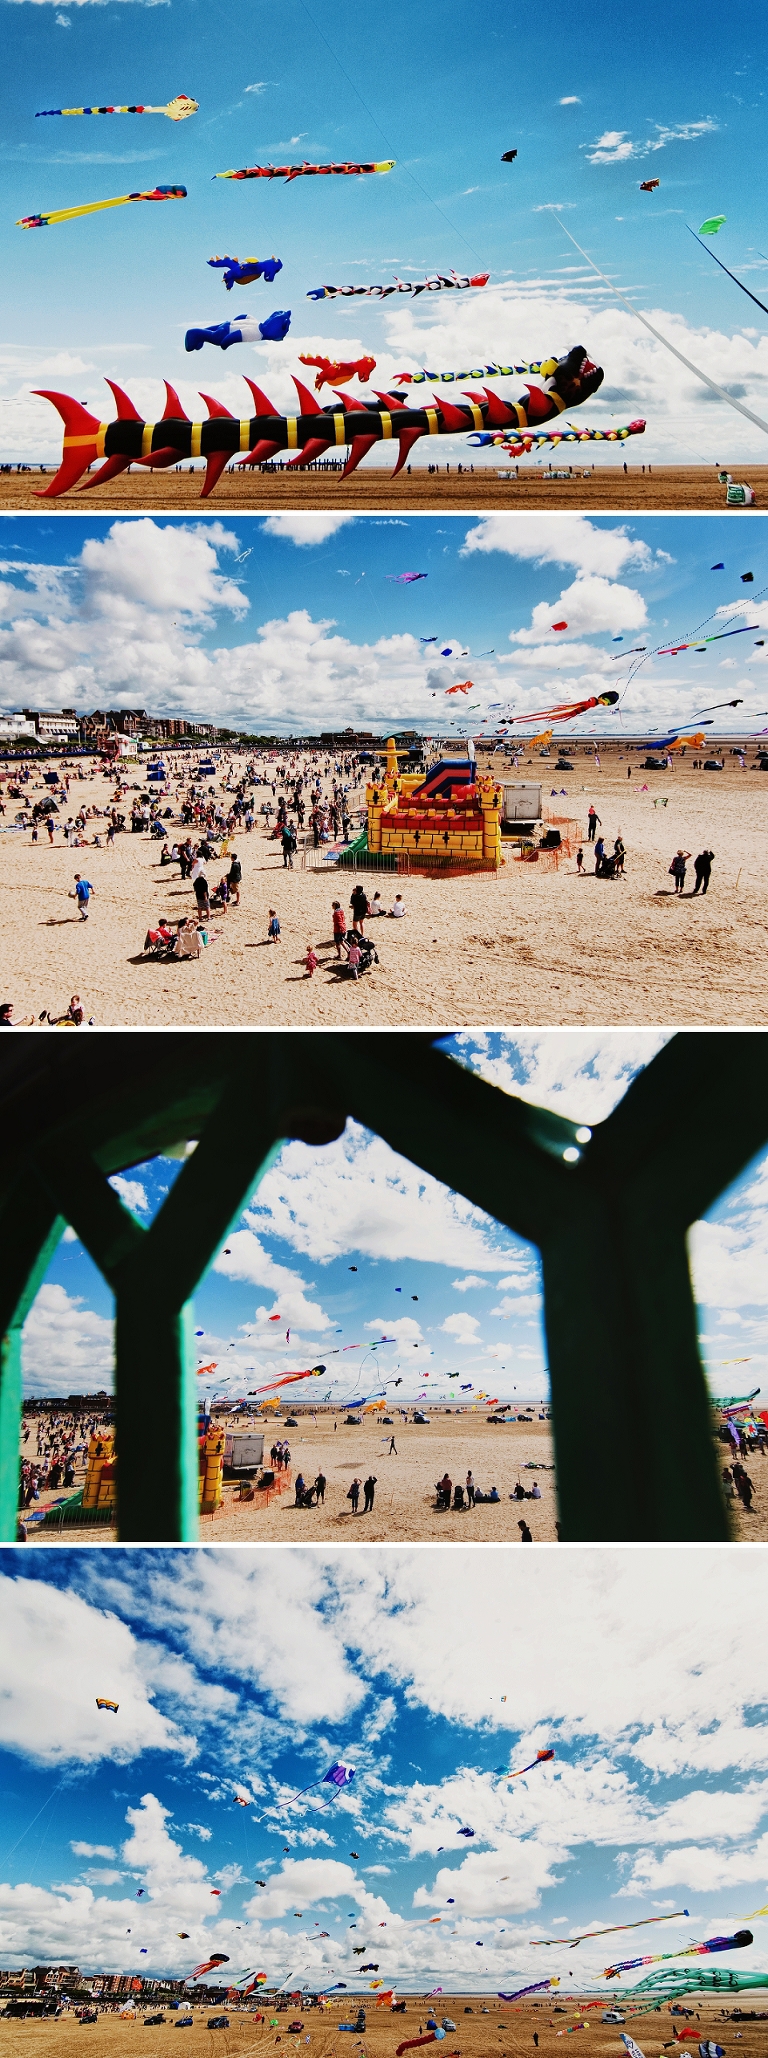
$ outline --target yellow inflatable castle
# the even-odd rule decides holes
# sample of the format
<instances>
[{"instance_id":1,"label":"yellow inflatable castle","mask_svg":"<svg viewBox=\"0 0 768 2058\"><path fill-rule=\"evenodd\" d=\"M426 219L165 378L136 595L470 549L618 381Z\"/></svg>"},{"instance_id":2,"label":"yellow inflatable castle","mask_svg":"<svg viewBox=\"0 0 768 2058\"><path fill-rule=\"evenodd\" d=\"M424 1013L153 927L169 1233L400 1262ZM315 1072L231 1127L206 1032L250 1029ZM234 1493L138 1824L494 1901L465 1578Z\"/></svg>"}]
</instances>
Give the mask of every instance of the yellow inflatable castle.
<instances>
[{"instance_id":1,"label":"yellow inflatable castle","mask_svg":"<svg viewBox=\"0 0 768 2058\"><path fill-rule=\"evenodd\" d=\"M383 778L369 782L366 789L367 817L367 847L371 854L390 855L396 866L398 857L407 854L413 871L415 858L423 860L425 870L497 869L503 864L501 826L503 795L500 786L487 774L479 774L474 757L436 760L427 773L400 773L394 738L386 743L386 765Z\"/></svg>"}]
</instances>

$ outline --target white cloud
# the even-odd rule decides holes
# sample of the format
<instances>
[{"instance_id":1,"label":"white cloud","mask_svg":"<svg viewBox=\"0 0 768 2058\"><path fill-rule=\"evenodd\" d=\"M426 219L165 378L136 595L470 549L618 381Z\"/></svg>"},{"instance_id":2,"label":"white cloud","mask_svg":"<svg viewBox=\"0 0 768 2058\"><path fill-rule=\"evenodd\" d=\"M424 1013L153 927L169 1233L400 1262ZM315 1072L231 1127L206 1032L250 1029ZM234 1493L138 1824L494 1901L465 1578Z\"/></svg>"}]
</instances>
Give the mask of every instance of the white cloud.
<instances>
[{"instance_id":1,"label":"white cloud","mask_svg":"<svg viewBox=\"0 0 768 2058\"><path fill-rule=\"evenodd\" d=\"M591 1031L557 1032L544 1036L531 1032L503 1032L498 1041L481 1031L460 1031L453 1039L461 1050L463 1061L489 1082L527 1102L545 1107L574 1121L590 1125L605 1120L624 1095L637 1071L646 1065L669 1040L672 1032L660 1030L620 1031Z\"/></svg>"},{"instance_id":2,"label":"white cloud","mask_svg":"<svg viewBox=\"0 0 768 2058\"><path fill-rule=\"evenodd\" d=\"M666 147L669 143L694 141L718 129L718 123L709 118L675 128L660 124L653 124L656 134L640 141L633 141L626 131L607 130L588 150L587 161L592 164L616 163L643 158Z\"/></svg>"},{"instance_id":3,"label":"white cloud","mask_svg":"<svg viewBox=\"0 0 768 2058\"><path fill-rule=\"evenodd\" d=\"M448 1316L440 1326L443 1333L455 1339L457 1344L466 1345L474 1345L480 1326L478 1319L473 1317L466 1312L457 1312Z\"/></svg>"},{"instance_id":4,"label":"white cloud","mask_svg":"<svg viewBox=\"0 0 768 2058\"><path fill-rule=\"evenodd\" d=\"M6 1747L48 1765L95 1764L104 1759L127 1764L147 1749L170 1751L187 1759L194 1751L194 1741L156 1708L143 1674L143 1651L129 1628L113 1614L89 1604L76 1595L31 1579L0 1578L5 1649L3 1694L0 1698L0 1739ZM96 1709L96 1697L106 1696L119 1702L118 1716Z\"/></svg>"},{"instance_id":5,"label":"white cloud","mask_svg":"<svg viewBox=\"0 0 768 2058\"><path fill-rule=\"evenodd\" d=\"M423 1333L419 1323L416 1319L408 1317L397 1318L393 1321L386 1321L383 1317L368 1321L364 1325L365 1330L375 1336L391 1336L401 1343L417 1342L423 1339Z\"/></svg>"},{"instance_id":6,"label":"white cloud","mask_svg":"<svg viewBox=\"0 0 768 2058\"><path fill-rule=\"evenodd\" d=\"M562 96L558 104L562 106L575 105L582 105L579 96L572 95L570 96Z\"/></svg>"},{"instance_id":7,"label":"white cloud","mask_svg":"<svg viewBox=\"0 0 768 2058\"><path fill-rule=\"evenodd\" d=\"M76 1840L71 1842L70 1847L75 1855L90 1858L114 1859L116 1855L114 1847L110 1845L98 1845Z\"/></svg>"},{"instance_id":8,"label":"white cloud","mask_svg":"<svg viewBox=\"0 0 768 2058\"><path fill-rule=\"evenodd\" d=\"M262 531L281 540L288 539L296 545L305 547L320 544L357 517L352 514L299 514L295 516L276 514L266 518L261 525Z\"/></svg>"},{"instance_id":9,"label":"white cloud","mask_svg":"<svg viewBox=\"0 0 768 2058\"><path fill-rule=\"evenodd\" d=\"M274 1291L278 1305L257 1309L255 1319L265 1325L278 1313L284 1318L280 1333L282 1339L283 1327L302 1327L316 1333L321 1333L335 1326L320 1304L307 1300L303 1282L298 1274L273 1260L251 1227L230 1233L226 1248L219 1253L212 1269L232 1279L247 1281Z\"/></svg>"},{"instance_id":10,"label":"white cloud","mask_svg":"<svg viewBox=\"0 0 768 2058\"><path fill-rule=\"evenodd\" d=\"M470 1274L460 1279L453 1279L452 1286L455 1291L463 1293L476 1288L480 1288L486 1286L488 1282L477 1275Z\"/></svg>"},{"instance_id":11,"label":"white cloud","mask_svg":"<svg viewBox=\"0 0 768 2058\"><path fill-rule=\"evenodd\" d=\"M150 1205L146 1190L140 1181L118 1174L110 1176L109 1183L116 1192L125 1205L135 1213L148 1213Z\"/></svg>"},{"instance_id":12,"label":"white cloud","mask_svg":"<svg viewBox=\"0 0 768 2058\"><path fill-rule=\"evenodd\" d=\"M510 632L509 640L512 644L537 645L543 634L551 644L553 622L565 614L568 637L606 632L640 631L647 621L646 602L637 590L592 574L583 574L569 587L562 589L556 602L538 602L533 608L530 628ZM559 632L557 636L558 658L566 638ZM584 657L588 660L592 653L585 652Z\"/></svg>"},{"instance_id":13,"label":"white cloud","mask_svg":"<svg viewBox=\"0 0 768 2058\"><path fill-rule=\"evenodd\" d=\"M596 527L585 515L553 515L535 527L529 522L510 521L507 516L492 515L480 519L475 527L467 531L462 554L500 552L540 566L549 563L574 566L579 573L614 578L629 567L649 569L652 563L652 552L644 541L629 535L625 525Z\"/></svg>"},{"instance_id":14,"label":"white cloud","mask_svg":"<svg viewBox=\"0 0 768 2058\"><path fill-rule=\"evenodd\" d=\"M22 1358L25 1392L68 1395L72 1391L112 1390L114 1368L114 1322L88 1308L81 1297L69 1295L63 1286L48 1281L41 1286L24 1324L22 1335Z\"/></svg>"}]
</instances>

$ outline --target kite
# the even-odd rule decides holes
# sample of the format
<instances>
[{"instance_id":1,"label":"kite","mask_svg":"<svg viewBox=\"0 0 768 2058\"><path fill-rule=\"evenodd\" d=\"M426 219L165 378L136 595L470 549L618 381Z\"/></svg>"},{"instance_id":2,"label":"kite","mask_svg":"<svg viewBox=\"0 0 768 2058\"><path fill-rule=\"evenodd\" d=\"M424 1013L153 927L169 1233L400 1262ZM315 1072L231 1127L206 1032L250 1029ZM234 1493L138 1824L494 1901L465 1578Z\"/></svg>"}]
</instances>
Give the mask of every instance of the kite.
<instances>
[{"instance_id":1,"label":"kite","mask_svg":"<svg viewBox=\"0 0 768 2058\"><path fill-rule=\"evenodd\" d=\"M507 718L513 723L546 718L556 721L570 720L595 706L613 706L618 702L620 695L614 691L608 691L598 696L594 696L574 704L566 704Z\"/></svg>"},{"instance_id":2,"label":"kite","mask_svg":"<svg viewBox=\"0 0 768 2058\"><path fill-rule=\"evenodd\" d=\"M237 420L221 402L204 395L209 419L195 423L186 415L177 394L166 380L166 405L159 419L145 423L124 391L108 380L117 403L117 420L102 423L73 397L46 389L35 390L54 405L64 421L64 449L61 467L38 497L57 497L76 484L96 459L107 460L87 483L88 488L115 478L133 463L163 468L200 455L208 461L201 497L208 497L230 458L241 452L241 464L258 466L279 451L292 451L289 468L305 465L346 443L351 446L342 477L352 472L376 442L396 439L400 450L392 476L400 472L417 440L426 435L451 435L459 431L483 431L515 422L516 430L527 424L527 406L520 402L509 406L490 390L460 406L434 395L430 407L410 408L394 393L377 394L375 404L343 396L341 406L323 408L308 388L295 379L301 413L288 417L278 414L262 390L246 377L256 411L249 420ZM560 364L550 391L537 388L527 401L537 420L579 403L602 382L602 370L589 366L578 350Z\"/></svg>"},{"instance_id":3,"label":"kite","mask_svg":"<svg viewBox=\"0 0 768 2058\"><path fill-rule=\"evenodd\" d=\"M460 693L465 694L474 689L473 682L456 683L450 688L446 690L446 697Z\"/></svg>"},{"instance_id":4,"label":"kite","mask_svg":"<svg viewBox=\"0 0 768 2058\"><path fill-rule=\"evenodd\" d=\"M357 375L361 384L367 383L376 367L375 357L363 356L353 361L333 361L325 357L300 354L299 361L306 365L318 368L314 390L319 391L324 384L336 386L346 384Z\"/></svg>"},{"instance_id":5,"label":"kite","mask_svg":"<svg viewBox=\"0 0 768 2058\"><path fill-rule=\"evenodd\" d=\"M269 1382L265 1385L252 1391L254 1395L274 1390L275 1388L299 1381L307 1377L322 1376L327 1370L326 1365L319 1365L304 1371L288 1373Z\"/></svg>"},{"instance_id":6,"label":"kite","mask_svg":"<svg viewBox=\"0 0 768 2058\"><path fill-rule=\"evenodd\" d=\"M187 1940L190 1934L185 1932L181 1932L176 1934L180 1940Z\"/></svg>"},{"instance_id":7,"label":"kite","mask_svg":"<svg viewBox=\"0 0 768 2058\"><path fill-rule=\"evenodd\" d=\"M282 261L273 255L268 259L246 258L242 260L235 257L217 256L207 261L210 267L224 269L224 285L229 292L235 284L245 286L262 278L269 283L273 283L277 274L282 268Z\"/></svg>"},{"instance_id":8,"label":"kite","mask_svg":"<svg viewBox=\"0 0 768 2058\"><path fill-rule=\"evenodd\" d=\"M474 1830L470 1827L461 1827L457 1833L467 1838L473 1838L475 1834Z\"/></svg>"},{"instance_id":9,"label":"kite","mask_svg":"<svg viewBox=\"0 0 768 2058\"><path fill-rule=\"evenodd\" d=\"M234 1795L234 1803L243 1807L249 1807L251 1804L251 1798L238 1794Z\"/></svg>"},{"instance_id":10,"label":"kite","mask_svg":"<svg viewBox=\"0 0 768 2058\"><path fill-rule=\"evenodd\" d=\"M293 1801L319 1784L324 1783L330 1783L339 1790L351 1784L355 1774L355 1767L343 1761L333 1763L323 1775L303 1789L297 1791L284 1805L291 1805Z\"/></svg>"},{"instance_id":11,"label":"kite","mask_svg":"<svg viewBox=\"0 0 768 2058\"><path fill-rule=\"evenodd\" d=\"M613 1925L604 1929L581 1933L573 1938L543 1939L530 1940L531 1945L551 1947L552 1946L575 1948L580 1942L600 1935L629 1930L642 1926L688 1917L689 1912L686 1908L672 1913L651 1918L643 1918L624 1925Z\"/></svg>"},{"instance_id":12,"label":"kite","mask_svg":"<svg viewBox=\"0 0 768 2058\"><path fill-rule=\"evenodd\" d=\"M395 160L378 162L311 164L306 161L298 165L260 166L231 170L213 175L214 178L241 180L256 178L276 179L284 177L287 183L298 177L316 175L352 175L385 173L394 168Z\"/></svg>"},{"instance_id":13,"label":"kite","mask_svg":"<svg viewBox=\"0 0 768 2058\"><path fill-rule=\"evenodd\" d=\"M405 572L398 575L384 575L390 582L401 583L414 583L429 576L422 572Z\"/></svg>"},{"instance_id":14,"label":"kite","mask_svg":"<svg viewBox=\"0 0 768 2058\"><path fill-rule=\"evenodd\" d=\"M459 371L437 372L424 368L416 372L405 372L394 375L396 384L420 384L425 382L442 383L460 382L468 378L481 379L487 376L523 376L527 373L547 378L554 376L558 363L556 358L545 359L506 365L495 362Z\"/></svg>"},{"instance_id":15,"label":"kite","mask_svg":"<svg viewBox=\"0 0 768 2058\"><path fill-rule=\"evenodd\" d=\"M306 297L316 300L339 297L371 297L381 299L399 293L416 296L424 292L451 289L461 290L485 287L491 274L460 276L453 270L450 275L428 275L424 282L405 282L396 277L393 285L367 287L359 285L337 287L325 285L309 291Z\"/></svg>"},{"instance_id":16,"label":"kite","mask_svg":"<svg viewBox=\"0 0 768 2058\"><path fill-rule=\"evenodd\" d=\"M218 1361L213 1361L198 1369L197 1376L202 1377L216 1369Z\"/></svg>"},{"instance_id":17,"label":"kite","mask_svg":"<svg viewBox=\"0 0 768 2058\"><path fill-rule=\"evenodd\" d=\"M659 179L653 179L641 182L639 189L642 192L651 192L659 187L660 183Z\"/></svg>"},{"instance_id":18,"label":"kite","mask_svg":"<svg viewBox=\"0 0 768 2058\"><path fill-rule=\"evenodd\" d=\"M740 288L762 311L768 313L768 309L730 270L725 266L721 260L717 258L714 252L701 243L700 237L692 229L690 232L694 238L712 259Z\"/></svg>"},{"instance_id":19,"label":"kite","mask_svg":"<svg viewBox=\"0 0 768 2058\"><path fill-rule=\"evenodd\" d=\"M377 2009L391 2004L394 1998L394 1990L390 1989L382 1992L378 1995L376 2003Z\"/></svg>"},{"instance_id":20,"label":"kite","mask_svg":"<svg viewBox=\"0 0 768 2058\"><path fill-rule=\"evenodd\" d=\"M502 152L501 162L512 162L517 158L518 152L516 148L503 153Z\"/></svg>"},{"instance_id":21,"label":"kite","mask_svg":"<svg viewBox=\"0 0 768 2058\"><path fill-rule=\"evenodd\" d=\"M80 205L72 208L36 214L19 219L16 224L24 229L31 229L55 224L135 201L162 201L170 199L187 197L187 189L183 186L157 186L153 189L134 193L102 201Z\"/></svg>"},{"instance_id":22,"label":"kite","mask_svg":"<svg viewBox=\"0 0 768 2058\"><path fill-rule=\"evenodd\" d=\"M185 348L188 352L198 350L207 342L225 350L235 344L243 342L283 341L290 326L291 310L276 310L260 323L253 317L245 315L234 322L224 322L204 328L188 329L185 334Z\"/></svg>"},{"instance_id":23,"label":"kite","mask_svg":"<svg viewBox=\"0 0 768 2058\"><path fill-rule=\"evenodd\" d=\"M725 224L727 218L723 214L706 219L700 226L699 235L708 234L714 234L718 232L721 226Z\"/></svg>"},{"instance_id":24,"label":"kite","mask_svg":"<svg viewBox=\"0 0 768 2058\"><path fill-rule=\"evenodd\" d=\"M508 1775L511 1778L519 1777L542 1763L553 1760L555 1756L554 1749L550 1748L537 1751L535 1759L525 1767L518 1770Z\"/></svg>"},{"instance_id":25,"label":"kite","mask_svg":"<svg viewBox=\"0 0 768 2058\"><path fill-rule=\"evenodd\" d=\"M739 628L724 632L720 632L702 638L702 646L717 640L724 640L735 635L743 633L752 633L760 625L746 625ZM674 646L666 647L657 651L656 655L676 655L698 643L698 639L692 639ZM725 703L720 705L734 705L737 703Z\"/></svg>"},{"instance_id":26,"label":"kite","mask_svg":"<svg viewBox=\"0 0 768 2058\"><path fill-rule=\"evenodd\" d=\"M402 2054L409 2049L424 2045L437 2039L437 2032L433 2031L425 2035L402 2042L396 2049L396 2058L402 2058Z\"/></svg>"},{"instance_id":27,"label":"kite","mask_svg":"<svg viewBox=\"0 0 768 2058\"><path fill-rule=\"evenodd\" d=\"M533 1985L527 1986L512 1993L506 1993L498 1992L498 1998L508 2002L515 2001L528 1995L546 1991L559 1985L559 1978L544 1980Z\"/></svg>"},{"instance_id":28,"label":"kite","mask_svg":"<svg viewBox=\"0 0 768 2058\"><path fill-rule=\"evenodd\" d=\"M216 1969L220 1965L229 1961L227 1954L215 1953L207 1960L201 1963L193 1972L191 1976L192 1979L197 1979L205 1974L209 1971Z\"/></svg>"},{"instance_id":29,"label":"kite","mask_svg":"<svg viewBox=\"0 0 768 2058\"><path fill-rule=\"evenodd\" d=\"M110 1711L116 1713L118 1712L119 1704L111 1700L105 1698L97 1697L96 1702L97 1709Z\"/></svg>"},{"instance_id":30,"label":"kite","mask_svg":"<svg viewBox=\"0 0 768 2058\"><path fill-rule=\"evenodd\" d=\"M630 436L645 433L646 420L639 418L614 430L595 430L571 426L565 430L542 432L528 430L519 434L513 432L497 433L485 432L468 436L469 447L480 448L490 445L500 445L509 456L518 457L549 446L556 448L561 444L590 443L604 441L613 442L627 440Z\"/></svg>"},{"instance_id":31,"label":"kite","mask_svg":"<svg viewBox=\"0 0 768 2058\"><path fill-rule=\"evenodd\" d=\"M567 621L565 620L551 624L553 631L562 631L567 629L568 625Z\"/></svg>"},{"instance_id":32,"label":"kite","mask_svg":"<svg viewBox=\"0 0 768 2058\"><path fill-rule=\"evenodd\" d=\"M621 2040L625 2047L628 2054L628 2058L644 2058L644 2055L639 2047L632 2037L622 2033Z\"/></svg>"},{"instance_id":33,"label":"kite","mask_svg":"<svg viewBox=\"0 0 768 2058\"><path fill-rule=\"evenodd\" d=\"M626 1999L650 1993L656 1998L673 2000L688 1992L717 1993L727 1991L740 1993L751 1989L768 1987L768 1973L743 1973L730 1969L704 1969L697 1967L689 1970L672 1969L651 1974L632 1988L626 1990Z\"/></svg>"},{"instance_id":34,"label":"kite","mask_svg":"<svg viewBox=\"0 0 768 2058\"><path fill-rule=\"evenodd\" d=\"M604 1977L612 1979L618 1976L624 1971L671 1958L706 1955L733 1949L747 1948L753 1941L752 1931L740 1930L730 1937L717 1937L700 1944L694 1944L680 1951L644 1957L629 1961L622 1961L615 1965L605 1969Z\"/></svg>"},{"instance_id":35,"label":"kite","mask_svg":"<svg viewBox=\"0 0 768 2058\"><path fill-rule=\"evenodd\" d=\"M42 118L55 115L60 116L76 116L118 114L162 114L175 121L182 121L198 111L198 103L185 94L180 94L164 106L139 105L79 107L38 111L35 118Z\"/></svg>"}]
</instances>

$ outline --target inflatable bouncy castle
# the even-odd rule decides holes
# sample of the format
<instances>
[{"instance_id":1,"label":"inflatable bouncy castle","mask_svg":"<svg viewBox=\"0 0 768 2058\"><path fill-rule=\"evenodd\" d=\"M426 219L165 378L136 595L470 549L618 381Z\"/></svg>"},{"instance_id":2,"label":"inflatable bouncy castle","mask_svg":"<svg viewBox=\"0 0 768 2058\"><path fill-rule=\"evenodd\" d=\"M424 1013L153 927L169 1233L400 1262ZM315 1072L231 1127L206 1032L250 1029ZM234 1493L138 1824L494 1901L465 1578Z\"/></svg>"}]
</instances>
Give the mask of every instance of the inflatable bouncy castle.
<instances>
[{"instance_id":1,"label":"inflatable bouncy castle","mask_svg":"<svg viewBox=\"0 0 768 2058\"><path fill-rule=\"evenodd\" d=\"M501 829L503 790L490 775L479 773L474 754L461 758L440 758L425 772L400 772L393 738L386 744L386 765L383 777L369 781L366 790L367 817L366 848L372 854L391 859L393 869L397 869L399 857L408 855L410 873L422 866L425 872L451 872L498 869L503 864Z\"/></svg>"}]
</instances>

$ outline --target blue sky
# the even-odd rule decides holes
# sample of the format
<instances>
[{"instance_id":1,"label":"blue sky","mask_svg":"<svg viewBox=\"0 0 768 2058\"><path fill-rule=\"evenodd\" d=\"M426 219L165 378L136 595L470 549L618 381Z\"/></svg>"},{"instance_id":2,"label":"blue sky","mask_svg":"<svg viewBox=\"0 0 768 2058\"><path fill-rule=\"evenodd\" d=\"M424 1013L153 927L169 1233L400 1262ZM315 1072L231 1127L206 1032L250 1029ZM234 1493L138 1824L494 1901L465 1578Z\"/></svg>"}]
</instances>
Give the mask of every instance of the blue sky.
<instances>
[{"instance_id":1,"label":"blue sky","mask_svg":"<svg viewBox=\"0 0 768 2058\"><path fill-rule=\"evenodd\" d=\"M397 1155L369 1132L350 1122L342 1139L319 1150L290 1142L267 1174L199 1289L195 1302L197 1365L215 1365L199 1392L239 1399L286 1373L325 1364L328 1375L287 1389L286 1398L343 1403L385 1395L389 1402L481 1406L481 1398L535 1402L549 1393L538 1252ZM691 1233L692 1275L700 1306L702 1352L715 1394L744 1393L762 1385L766 1369L765 1309L768 1248L768 1155L763 1154ZM606 1118L638 1071L667 1040L665 1032L469 1032L445 1040L453 1056L502 1089L591 1126ZM113 1304L104 1280L72 1232L66 1232L24 1327L24 1366L27 1391L51 1394L111 1387ZM181 1168L161 1158L113 1181L139 1221L149 1223Z\"/></svg>"},{"instance_id":2,"label":"blue sky","mask_svg":"<svg viewBox=\"0 0 768 2058\"><path fill-rule=\"evenodd\" d=\"M768 727L768 565L761 523L744 530L724 517L650 517L637 522L571 515L383 518L321 515L226 521L104 517L4 517L0 571L0 706L137 706L285 734L358 723L386 736L389 726L416 725L427 734L495 726L506 710L516 715L618 689L620 706L580 717L557 736L623 731L628 737L693 719L709 705L715 730L759 733ZM656 657L653 650L691 635L735 629L739 634L675 657ZM478 690L468 699L447 697L450 686L470 678ZM397 584L397 575L410 569L428 574L413 585Z\"/></svg>"},{"instance_id":3,"label":"blue sky","mask_svg":"<svg viewBox=\"0 0 768 2058\"><path fill-rule=\"evenodd\" d=\"M366 1989L371 1959L387 1983L465 1989L560 1975L564 1989L594 1982L612 1961L725 1933L765 1900L766 1675L763 1638L755 1634L764 1580L761 1553L742 1553L736 1581L726 1551L542 1549L524 1563L509 1548L372 1548L361 1550L259 1548L2 1554L0 1574L7 1639L0 1721L3 1858L0 1891L0 1963L78 1962L83 1969L185 1974L214 1949L228 1954L227 1975L263 1969L271 1980ZM563 1953L532 1949L529 1940L686 1909L689 1918ZM288 1799L340 1757L357 1768L351 1787L331 1802L323 1786L288 1808ZM766 1920L754 1921L755 1948L716 1962L766 1970ZM549 1747L555 1761L509 1786L504 1776ZM118 1716L96 1711L97 1694L119 1701Z\"/></svg>"},{"instance_id":4,"label":"blue sky","mask_svg":"<svg viewBox=\"0 0 768 2058\"><path fill-rule=\"evenodd\" d=\"M384 384L398 369L537 358L581 340L607 370L604 391L585 413L599 427L644 413L650 421L643 456L759 456L760 434L680 367L590 273L549 211L553 206L590 256L687 356L766 418L766 318L691 240L686 228L722 212L716 253L764 300L768 274L755 200L763 173L766 31L758 15L725 17L713 1L670 14L659 0L624 15L617 43L613 9L598 0L583 22L556 6L540 42L524 18L494 0L471 31L457 0L449 0L425 42L412 8L396 0L386 16L389 63L378 63L350 0L283 0L277 5L168 0L168 5L112 0L4 0L2 268L6 287L5 364L5 455L54 456L59 436L47 404L27 397L35 384L61 387L103 410L105 373L126 383L152 419L163 374L191 401L200 384L244 410L239 370L267 379L283 407L301 349L348 355L373 347ZM441 296L439 304L312 303L305 296L317 284L375 283L450 269L492 272L485 292ZM287 343L184 356L186 326L289 307L294 318ZM386 177L283 184L213 182L217 170L304 158L316 161L397 159ZM187 200L133 207L23 234L14 222L32 212L104 198L159 182L186 184ZM181 90L200 101L200 113L179 126L157 116L35 121L35 110L70 105L166 101ZM276 284L228 294L205 260L221 252L282 258ZM643 196L638 183L658 176L660 191Z\"/></svg>"}]
</instances>

